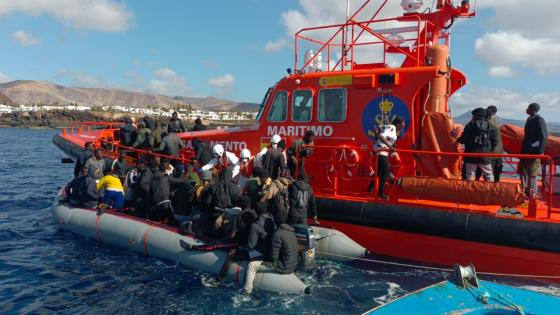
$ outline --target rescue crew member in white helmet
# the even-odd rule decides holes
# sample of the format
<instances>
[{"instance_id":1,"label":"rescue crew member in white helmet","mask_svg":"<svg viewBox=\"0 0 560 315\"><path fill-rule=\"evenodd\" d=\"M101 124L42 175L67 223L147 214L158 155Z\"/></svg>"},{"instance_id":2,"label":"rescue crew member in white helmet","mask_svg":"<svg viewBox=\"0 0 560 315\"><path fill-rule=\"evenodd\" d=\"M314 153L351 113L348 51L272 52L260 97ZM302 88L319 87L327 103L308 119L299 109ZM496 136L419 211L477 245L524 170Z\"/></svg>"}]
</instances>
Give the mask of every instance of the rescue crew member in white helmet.
<instances>
[{"instance_id":1,"label":"rescue crew member in white helmet","mask_svg":"<svg viewBox=\"0 0 560 315\"><path fill-rule=\"evenodd\" d=\"M391 172L389 162L389 155L397 154L395 145L398 138L399 132L401 130L405 127L405 122L403 118L395 115L391 124L380 125L376 131L378 140L374 146L377 156L377 174L379 178L379 185L378 196L383 200L388 200L384 187L387 180L390 176Z\"/></svg>"},{"instance_id":2,"label":"rescue crew member in white helmet","mask_svg":"<svg viewBox=\"0 0 560 315\"><path fill-rule=\"evenodd\" d=\"M231 166L233 167L232 172L232 177L235 178L239 173L240 168L239 161L238 157L234 153L224 150L224 147L220 144L215 144L212 152L213 158L205 165L199 170L202 172L208 170L212 170L216 167L220 171L227 168L227 167Z\"/></svg>"},{"instance_id":3,"label":"rescue crew member in white helmet","mask_svg":"<svg viewBox=\"0 0 560 315\"><path fill-rule=\"evenodd\" d=\"M280 143L282 139L279 135L276 134L272 136L270 145L264 148L258 153L256 155L253 160L253 163L254 167L263 167L262 162L263 159L269 149L274 148L278 148L278 144Z\"/></svg>"},{"instance_id":4,"label":"rescue crew member in white helmet","mask_svg":"<svg viewBox=\"0 0 560 315\"><path fill-rule=\"evenodd\" d=\"M238 176L234 178L234 182L236 182L241 192L243 192L246 184L248 180L252 175L253 169L253 164L254 158L252 158L250 150L245 148L241 150L240 155L240 171Z\"/></svg>"},{"instance_id":5,"label":"rescue crew member in white helmet","mask_svg":"<svg viewBox=\"0 0 560 315\"><path fill-rule=\"evenodd\" d=\"M282 141L281 137L278 135L274 135L271 140L271 148L268 149L262 159L262 167L267 170L273 180L274 180L281 176L286 169L286 158L283 151L279 145Z\"/></svg>"}]
</instances>

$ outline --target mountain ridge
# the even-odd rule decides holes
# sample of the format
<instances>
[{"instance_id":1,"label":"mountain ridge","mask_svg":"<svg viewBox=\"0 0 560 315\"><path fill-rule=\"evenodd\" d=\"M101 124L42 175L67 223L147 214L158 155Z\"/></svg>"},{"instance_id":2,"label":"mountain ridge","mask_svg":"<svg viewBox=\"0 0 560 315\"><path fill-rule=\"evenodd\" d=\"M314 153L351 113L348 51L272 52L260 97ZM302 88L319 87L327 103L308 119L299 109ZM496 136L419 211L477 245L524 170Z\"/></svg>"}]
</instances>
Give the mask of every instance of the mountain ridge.
<instances>
[{"instance_id":1,"label":"mountain ridge","mask_svg":"<svg viewBox=\"0 0 560 315\"><path fill-rule=\"evenodd\" d=\"M242 110L254 111L258 110L259 104L247 102L240 102L212 97L208 97L202 98L198 97L176 96L168 96L128 90L119 88L70 87L47 81L25 80L17 80L0 84L0 103L2 103L2 94L14 104L28 104L33 103L47 105L67 105L71 103L76 103L87 106L102 106L106 105L121 106L145 108L149 106L168 107L174 107L178 105L190 104L194 109L224 111L244 111Z\"/></svg>"}]
</instances>

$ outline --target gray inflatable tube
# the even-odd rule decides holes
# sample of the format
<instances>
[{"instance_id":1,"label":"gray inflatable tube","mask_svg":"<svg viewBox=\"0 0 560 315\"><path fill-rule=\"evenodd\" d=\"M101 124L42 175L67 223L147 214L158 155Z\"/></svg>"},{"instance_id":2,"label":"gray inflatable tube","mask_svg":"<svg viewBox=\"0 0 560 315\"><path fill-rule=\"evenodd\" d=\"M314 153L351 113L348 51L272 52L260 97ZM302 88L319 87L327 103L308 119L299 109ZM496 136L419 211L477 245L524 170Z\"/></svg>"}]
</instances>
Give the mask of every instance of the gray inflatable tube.
<instances>
[{"instance_id":1,"label":"gray inflatable tube","mask_svg":"<svg viewBox=\"0 0 560 315\"><path fill-rule=\"evenodd\" d=\"M86 237L95 239L103 243L151 256L170 260L191 268L196 269L216 275L220 272L226 257L226 252L218 250L214 251L187 251L180 247L179 239L193 245L200 245L204 243L192 237L179 234L169 227L110 211L98 215L95 209L74 208L64 203L59 203L59 195L53 200L52 210L58 227ZM311 294L311 288L304 284L295 274L278 274L265 266L261 266L257 273L254 282L255 287L268 291L299 294ZM245 278L247 261L231 262L226 279L242 284Z\"/></svg>"},{"instance_id":2,"label":"gray inflatable tube","mask_svg":"<svg viewBox=\"0 0 560 315\"><path fill-rule=\"evenodd\" d=\"M345 234L335 229L321 226L316 226L312 226L315 239L315 245L316 255L321 257L339 260L350 260L367 256L369 253L367 249L357 243Z\"/></svg>"}]
</instances>

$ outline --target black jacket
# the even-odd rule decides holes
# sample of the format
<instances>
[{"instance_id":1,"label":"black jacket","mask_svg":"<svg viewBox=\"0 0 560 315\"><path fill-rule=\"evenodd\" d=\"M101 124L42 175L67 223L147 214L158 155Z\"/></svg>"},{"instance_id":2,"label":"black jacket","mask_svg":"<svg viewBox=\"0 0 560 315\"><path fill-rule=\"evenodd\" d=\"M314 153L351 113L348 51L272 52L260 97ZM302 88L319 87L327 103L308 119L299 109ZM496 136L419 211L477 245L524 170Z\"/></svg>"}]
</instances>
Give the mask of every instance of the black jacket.
<instances>
[{"instance_id":1,"label":"black jacket","mask_svg":"<svg viewBox=\"0 0 560 315\"><path fill-rule=\"evenodd\" d=\"M128 147L132 146L133 143L136 138L137 129L134 125L130 124L127 124L122 127L121 127L119 132L121 145L128 146Z\"/></svg>"},{"instance_id":2,"label":"black jacket","mask_svg":"<svg viewBox=\"0 0 560 315\"><path fill-rule=\"evenodd\" d=\"M524 130L524 136L522 144L522 149L521 153L530 154L543 154L545 150L548 135L547 126L544 119L540 115L536 115L527 119ZM538 141L539 142L537 146L533 148L533 144Z\"/></svg>"},{"instance_id":3,"label":"black jacket","mask_svg":"<svg viewBox=\"0 0 560 315\"><path fill-rule=\"evenodd\" d=\"M207 130L207 126L202 124L197 124L190 130L193 131L202 131Z\"/></svg>"},{"instance_id":4,"label":"black jacket","mask_svg":"<svg viewBox=\"0 0 560 315\"><path fill-rule=\"evenodd\" d=\"M220 173L218 181L212 184L209 189L209 193L205 194L204 201L209 210L213 212L217 208L225 209L226 208L231 208L235 206L237 202L240 195L239 189L236 184L232 182L232 168L230 167Z\"/></svg>"},{"instance_id":5,"label":"black jacket","mask_svg":"<svg viewBox=\"0 0 560 315\"><path fill-rule=\"evenodd\" d=\"M298 264L298 248L297 239L293 227L287 224L283 224L273 233L272 246L272 253L271 257L274 263L274 267L277 272L285 274L293 273L296 269Z\"/></svg>"},{"instance_id":6,"label":"black jacket","mask_svg":"<svg viewBox=\"0 0 560 315\"><path fill-rule=\"evenodd\" d=\"M458 142L465 145L465 153L492 153L498 142L498 134L496 128L485 118L479 118L470 122L466 125L462 135L458 138ZM493 158L468 157L464 157L464 162L479 164L490 164ZM477 139L482 135L485 135L486 139L483 145L477 143Z\"/></svg>"},{"instance_id":7,"label":"black jacket","mask_svg":"<svg viewBox=\"0 0 560 315\"><path fill-rule=\"evenodd\" d=\"M252 223L250 228L247 246L251 250L256 250L265 255L266 256L271 257L271 249L272 237L276 227L272 216L269 212L259 215L256 221Z\"/></svg>"},{"instance_id":8,"label":"black jacket","mask_svg":"<svg viewBox=\"0 0 560 315\"><path fill-rule=\"evenodd\" d=\"M143 170L138 177L137 183L134 188L134 197L137 199L141 199L145 200L149 198L151 184L153 176L153 173L151 169L147 168L143 169Z\"/></svg>"},{"instance_id":9,"label":"black jacket","mask_svg":"<svg viewBox=\"0 0 560 315\"><path fill-rule=\"evenodd\" d=\"M317 215L317 208L313 190L311 186L305 181L298 180L292 184L289 188L290 210L290 217L304 218L308 218L308 212L310 212L313 217ZM305 196L306 201L303 206L299 196ZM300 191L305 192L303 195L299 194Z\"/></svg>"},{"instance_id":10,"label":"black jacket","mask_svg":"<svg viewBox=\"0 0 560 315\"><path fill-rule=\"evenodd\" d=\"M273 180L278 178L283 170L286 168L286 160L283 153L280 149L269 148L263 158L262 163L263 168L266 169Z\"/></svg>"},{"instance_id":11,"label":"black jacket","mask_svg":"<svg viewBox=\"0 0 560 315\"><path fill-rule=\"evenodd\" d=\"M65 190L66 193L69 198L77 203L81 202L80 201L80 195L79 190L82 183L86 178L86 176L84 176L80 175L80 176L74 178L71 182L66 185Z\"/></svg>"},{"instance_id":12,"label":"black jacket","mask_svg":"<svg viewBox=\"0 0 560 315\"><path fill-rule=\"evenodd\" d=\"M152 118L146 117L143 120L145 126L153 131L155 130L156 121Z\"/></svg>"},{"instance_id":13,"label":"black jacket","mask_svg":"<svg viewBox=\"0 0 560 315\"><path fill-rule=\"evenodd\" d=\"M195 156L195 160L198 161L201 166L205 165L211 160L212 156L212 151L210 147L210 145L208 141L204 141L196 140L198 141L193 141L193 146L196 154Z\"/></svg>"},{"instance_id":14,"label":"black jacket","mask_svg":"<svg viewBox=\"0 0 560 315\"><path fill-rule=\"evenodd\" d=\"M150 187L150 199L153 206L158 204L171 198L171 189L172 185L177 185L185 182L184 180L168 175L162 170L158 170L153 172L153 176L152 181Z\"/></svg>"}]
</instances>

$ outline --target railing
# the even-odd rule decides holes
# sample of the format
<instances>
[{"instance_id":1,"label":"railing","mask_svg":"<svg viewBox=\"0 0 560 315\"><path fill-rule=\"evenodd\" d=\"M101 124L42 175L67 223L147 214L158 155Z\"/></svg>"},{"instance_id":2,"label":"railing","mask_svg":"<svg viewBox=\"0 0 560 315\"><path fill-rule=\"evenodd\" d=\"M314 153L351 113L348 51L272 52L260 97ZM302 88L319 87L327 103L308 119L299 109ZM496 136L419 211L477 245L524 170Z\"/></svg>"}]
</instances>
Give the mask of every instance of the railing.
<instances>
[{"instance_id":1,"label":"railing","mask_svg":"<svg viewBox=\"0 0 560 315\"><path fill-rule=\"evenodd\" d=\"M300 72L312 64L316 58L326 50L327 54L327 71L334 71L339 67L343 71L346 64L350 64L352 70L355 65L356 56L355 47L371 46L378 47L383 49L382 61L384 65L387 61L388 48L391 48L391 53L399 53L412 59L417 67L424 62L422 57L426 51L427 31L421 36L423 20L418 16L407 16L406 22L401 22L403 17L364 21L354 21L350 20L343 24L305 28L296 33L295 38L295 69ZM301 40L320 46L315 52L313 56L306 61L300 69L299 64L299 50L302 45ZM326 31L334 29L334 33L326 40L317 39L303 34L307 32ZM375 30L369 25L374 24L386 24L395 22L406 23L407 27L393 28L380 28ZM331 68L332 48L337 48L341 49L341 56ZM408 38L403 36L398 43L391 40L385 35L395 36L408 33L413 33L416 35ZM375 41L359 41L363 33L367 33L373 37ZM415 44L415 52L409 48ZM351 34L349 40L346 36L349 31ZM409 43L407 48L400 45ZM423 21L427 24L432 24L428 21Z\"/></svg>"},{"instance_id":2,"label":"railing","mask_svg":"<svg viewBox=\"0 0 560 315\"><path fill-rule=\"evenodd\" d=\"M480 157L510 159L514 158L521 159L538 159L545 162L549 170L549 178L543 177L542 182L548 181L548 189L543 189L543 193L547 198L547 218L551 218L552 213L560 213L558 210L553 210L553 199L554 185L553 176L555 168L554 160L549 155L511 154L479 153L439 152L418 150L398 149L396 152L403 155L410 155L412 161L418 159L420 155L456 157L460 162L463 157ZM330 169L334 167L334 171L326 173L327 181L332 184L331 189L334 196L354 196L356 192L340 192L340 183L344 180L358 180L362 181L371 180L375 180L375 190L368 196L373 197L377 202L377 190L379 186L377 174L377 159L373 156L369 166L376 173L373 178L369 176L351 176L351 178L344 178L347 165L328 165L323 169ZM314 159L309 157L305 166L313 170L309 174L325 176L325 174L317 173L317 169L322 169L311 163L325 163L334 164L343 162L342 158L337 161L332 161L332 156L338 157L353 151L360 152L367 152L368 155L372 153L372 148L350 146L308 145L309 148L326 150L328 152L329 159L325 160L325 155L320 155L324 158ZM295 153L299 161L299 152ZM361 162L361 166L369 163ZM344 162L348 163L346 159Z\"/></svg>"}]
</instances>

